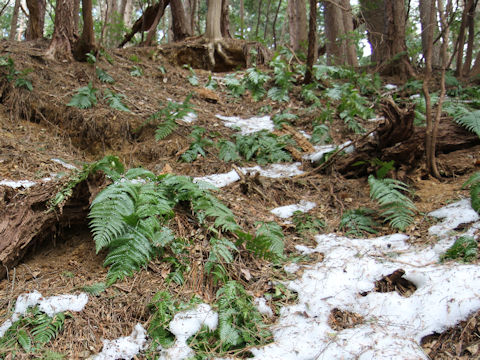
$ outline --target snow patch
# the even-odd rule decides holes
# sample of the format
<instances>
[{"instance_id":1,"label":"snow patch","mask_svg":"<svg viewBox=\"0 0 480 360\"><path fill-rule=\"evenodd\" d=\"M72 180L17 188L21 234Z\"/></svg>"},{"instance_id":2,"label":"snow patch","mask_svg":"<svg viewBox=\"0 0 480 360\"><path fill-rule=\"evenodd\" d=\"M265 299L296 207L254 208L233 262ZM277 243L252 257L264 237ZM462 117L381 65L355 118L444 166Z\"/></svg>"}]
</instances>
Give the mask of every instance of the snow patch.
<instances>
[{"instance_id":1,"label":"snow patch","mask_svg":"<svg viewBox=\"0 0 480 360\"><path fill-rule=\"evenodd\" d=\"M145 348L147 334L145 329L141 324L137 324L130 335L113 340L103 340L103 347L101 353L89 358L93 360L110 360L121 359L130 360Z\"/></svg>"},{"instance_id":2,"label":"snow patch","mask_svg":"<svg viewBox=\"0 0 480 360\"><path fill-rule=\"evenodd\" d=\"M34 292L22 294L17 297L15 308L11 318L4 322L0 327L0 337L3 337L6 331L27 312L28 308L38 305L39 309L51 317L60 312L69 311L78 312L82 311L88 301L88 295L84 293L80 293L79 295L74 295L68 294L64 295L52 296L44 299L41 294L35 290Z\"/></svg>"},{"instance_id":3,"label":"snow patch","mask_svg":"<svg viewBox=\"0 0 480 360\"><path fill-rule=\"evenodd\" d=\"M178 313L174 317L169 326L170 331L177 337L174 345L167 349L161 349L159 360L180 360L194 356L194 352L187 344L187 339L195 334L200 330L202 326L206 326L211 330L215 330L218 324L218 314L212 310L208 304L200 304L194 309Z\"/></svg>"},{"instance_id":4,"label":"snow patch","mask_svg":"<svg viewBox=\"0 0 480 360\"><path fill-rule=\"evenodd\" d=\"M272 164L264 168L257 166L240 168L241 172L246 175L253 175L257 173L261 176L272 178L291 177L305 173L298 167L302 164L298 162L291 164ZM214 174L201 177L195 177L194 182L203 181L220 188L231 184L241 179L236 170L231 170L230 172L221 174Z\"/></svg>"},{"instance_id":5,"label":"snow patch","mask_svg":"<svg viewBox=\"0 0 480 360\"><path fill-rule=\"evenodd\" d=\"M347 153L352 153L355 149L353 145L349 146L351 143L351 141L347 141L339 146L331 144L325 145L318 145L314 146L314 152L303 156L303 159L308 160L312 162L316 162L320 160L324 154L331 152L340 148L344 148L342 149Z\"/></svg>"},{"instance_id":6,"label":"snow patch","mask_svg":"<svg viewBox=\"0 0 480 360\"><path fill-rule=\"evenodd\" d=\"M67 163L60 159L56 158L52 158L51 161L52 161L59 164L68 169L73 170L77 170L77 167L68 163Z\"/></svg>"},{"instance_id":7,"label":"snow patch","mask_svg":"<svg viewBox=\"0 0 480 360\"><path fill-rule=\"evenodd\" d=\"M276 358L284 360L334 359L428 359L419 345L421 338L434 332L441 332L463 320L480 308L480 282L475 280L480 278L480 266L452 263L438 264L439 249L428 247L424 249L414 248L406 242L409 236L398 234L370 239L353 239L332 234L316 235L317 246L313 248L297 245L297 250L304 253L322 252L325 260L312 266L305 267L302 277L288 283L288 288L298 293L298 304L282 308L279 322L273 327L274 343L252 350L255 359L271 359ZM431 213L430 215L446 218L440 229L437 224L430 229L430 233L446 234L460 224L478 220L478 216L473 216L468 201L463 200ZM396 293L373 293L374 282L400 268L405 271L405 278L414 283L418 289L409 297L403 297ZM349 329L334 331L328 324L328 317L333 308L355 312L364 317L365 322ZM442 249L451 246L455 240L455 236L445 237L441 242ZM473 233L474 229L480 228L480 223L475 223L467 233ZM435 261L426 264L425 258L432 259L435 253Z\"/></svg>"},{"instance_id":8,"label":"snow patch","mask_svg":"<svg viewBox=\"0 0 480 360\"><path fill-rule=\"evenodd\" d=\"M267 306L266 299L262 297L260 298L255 298L254 300L254 304L260 313L265 315L269 317L274 317L272 316L274 315L272 310L268 305Z\"/></svg>"},{"instance_id":9,"label":"snow patch","mask_svg":"<svg viewBox=\"0 0 480 360\"><path fill-rule=\"evenodd\" d=\"M305 200L301 200L299 204L296 204L279 207L275 208L270 211L272 213L278 217L285 219L291 217L295 211L307 212L315 207L316 207L316 203L307 201Z\"/></svg>"},{"instance_id":10,"label":"snow patch","mask_svg":"<svg viewBox=\"0 0 480 360\"><path fill-rule=\"evenodd\" d=\"M1 185L13 188L15 189L20 188L25 188L25 189L33 186L37 183L29 180L20 180L16 181L8 180L1 180L0 182L0 186Z\"/></svg>"},{"instance_id":11,"label":"snow patch","mask_svg":"<svg viewBox=\"0 0 480 360\"><path fill-rule=\"evenodd\" d=\"M436 235L441 238L447 236L448 232L465 223L469 223L480 219L479 215L472 209L470 199L463 199L463 200L450 204L440 209L431 212L427 215L445 220L440 223L429 228L429 235Z\"/></svg>"},{"instance_id":12,"label":"snow patch","mask_svg":"<svg viewBox=\"0 0 480 360\"><path fill-rule=\"evenodd\" d=\"M232 128L237 128L237 127L241 129L241 134L245 135L249 134L263 130L274 131L274 124L269 115L261 117L254 117L247 119L243 119L239 117L235 116L230 116L216 115L216 117L224 122L225 126Z\"/></svg>"},{"instance_id":13,"label":"snow patch","mask_svg":"<svg viewBox=\"0 0 480 360\"><path fill-rule=\"evenodd\" d=\"M196 121L198 117L198 115L196 113L192 112L190 112L181 119L183 122L188 123L192 123Z\"/></svg>"}]
</instances>

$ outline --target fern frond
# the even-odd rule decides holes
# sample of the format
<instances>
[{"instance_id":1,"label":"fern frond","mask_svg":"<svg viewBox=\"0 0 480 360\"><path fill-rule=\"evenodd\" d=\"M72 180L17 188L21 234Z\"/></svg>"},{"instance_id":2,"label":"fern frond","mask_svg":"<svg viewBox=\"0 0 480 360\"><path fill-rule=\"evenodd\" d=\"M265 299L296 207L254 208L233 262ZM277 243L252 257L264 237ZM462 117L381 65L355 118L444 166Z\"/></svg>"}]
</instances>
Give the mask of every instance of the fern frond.
<instances>
[{"instance_id":1,"label":"fern frond","mask_svg":"<svg viewBox=\"0 0 480 360\"><path fill-rule=\"evenodd\" d=\"M155 134L155 138L157 141L162 140L168 136L175 131L178 127L178 125L174 119L168 119L158 125Z\"/></svg>"},{"instance_id":2,"label":"fern frond","mask_svg":"<svg viewBox=\"0 0 480 360\"><path fill-rule=\"evenodd\" d=\"M407 185L399 180L389 179L377 179L371 174L368 179L370 187L370 197L378 202L382 211L381 214L390 225L398 230L403 231L413 222L413 215L415 214L416 208L412 201L403 193L411 193Z\"/></svg>"},{"instance_id":3,"label":"fern frond","mask_svg":"<svg viewBox=\"0 0 480 360\"><path fill-rule=\"evenodd\" d=\"M96 94L98 90L93 87L92 83L89 83L88 86L77 89L77 93L75 94L67 105L67 106L71 106L76 107L82 109L86 109L92 107L97 104Z\"/></svg>"},{"instance_id":4,"label":"fern frond","mask_svg":"<svg viewBox=\"0 0 480 360\"><path fill-rule=\"evenodd\" d=\"M123 105L122 99L123 99L127 97L123 94L118 94L108 89L107 88L104 92L104 100L106 100L109 106L114 109L126 112L131 112L129 108L124 104Z\"/></svg>"},{"instance_id":5,"label":"fern frond","mask_svg":"<svg viewBox=\"0 0 480 360\"><path fill-rule=\"evenodd\" d=\"M468 130L475 133L476 135L480 137L480 110L472 110L474 111L457 113L454 116L454 120L460 125L464 127Z\"/></svg>"},{"instance_id":6,"label":"fern frond","mask_svg":"<svg viewBox=\"0 0 480 360\"><path fill-rule=\"evenodd\" d=\"M267 223L260 223L260 227L257 229L255 238L254 238L246 244L248 250L252 251L258 256L269 259L275 260L283 257L284 245L284 235L281 226L274 222L269 222Z\"/></svg>"},{"instance_id":7,"label":"fern frond","mask_svg":"<svg viewBox=\"0 0 480 360\"><path fill-rule=\"evenodd\" d=\"M239 160L240 158L236 148L236 145L230 141L223 139L222 139L218 141L217 146L219 146L219 158L223 161L227 162Z\"/></svg>"},{"instance_id":8,"label":"fern frond","mask_svg":"<svg viewBox=\"0 0 480 360\"><path fill-rule=\"evenodd\" d=\"M470 187L471 206L478 213L480 213L480 172L477 172L471 176L463 185L462 188L465 188Z\"/></svg>"},{"instance_id":9,"label":"fern frond","mask_svg":"<svg viewBox=\"0 0 480 360\"><path fill-rule=\"evenodd\" d=\"M107 72L102 69L98 67L96 69L96 73L98 78L101 82L106 83L113 84L115 81Z\"/></svg>"},{"instance_id":10,"label":"fern frond","mask_svg":"<svg viewBox=\"0 0 480 360\"><path fill-rule=\"evenodd\" d=\"M376 234L377 232L375 229L378 225L371 217L372 210L364 208L355 209L346 211L342 216L339 226L340 230L346 231L346 236L354 236L358 237L363 235L363 232L371 233L372 234Z\"/></svg>"},{"instance_id":11,"label":"fern frond","mask_svg":"<svg viewBox=\"0 0 480 360\"><path fill-rule=\"evenodd\" d=\"M96 296L100 295L101 293L105 291L106 287L105 283L101 282L100 282L90 285L86 285L81 288L81 290L89 294Z\"/></svg>"}]
</instances>

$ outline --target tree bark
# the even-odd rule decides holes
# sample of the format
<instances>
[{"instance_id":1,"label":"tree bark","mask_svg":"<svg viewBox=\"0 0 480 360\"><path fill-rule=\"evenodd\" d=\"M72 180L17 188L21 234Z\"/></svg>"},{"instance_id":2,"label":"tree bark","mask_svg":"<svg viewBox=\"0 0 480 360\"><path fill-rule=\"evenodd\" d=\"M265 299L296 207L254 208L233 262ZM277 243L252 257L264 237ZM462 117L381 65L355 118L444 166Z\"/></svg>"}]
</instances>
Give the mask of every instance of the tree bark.
<instances>
[{"instance_id":1,"label":"tree bark","mask_svg":"<svg viewBox=\"0 0 480 360\"><path fill-rule=\"evenodd\" d=\"M231 38L230 27L230 19L229 4L229 0L222 0L221 24L221 29L222 37L225 38Z\"/></svg>"},{"instance_id":2,"label":"tree bark","mask_svg":"<svg viewBox=\"0 0 480 360\"><path fill-rule=\"evenodd\" d=\"M308 84L312 82L313 78L312 74L313 72L313 66L315 62L317 53L316 48L317 41L316 38L316 29L317 25L316 22L317 4L317 0L310 0L309 28L308 47L307 62L306 67L306 71L304 79L304 84Z\"/></svg>"},{"instance_id":3,"label":"tree bark","mask_svg":"<svg viewBox=\"0 0 480 360\"><path fill-rule=\"evenodd\" d=\"M173 32L173 41L181 41L188 37L192 35L188 28L188 24L187 24L185 11L181 0L171 0L170 5L172 14Z\"/></svg>"},{"instance_id":4,"label":"tree bark","mask_svg":"<svg viewBox=\"0 0 480 360\"><path fill-rule=\"evenodd\" d=\"M46 5L46 0L27 0L26 3L29 11L29 15L27 28L26 35L26 40L33 40L38 39L43 37L44 23L45 19Z\"/></svg>"},{"instance_id":5,"label":"tree bark","mask_svg":"<svg viewBox=\"0 0 480 360\"><path fill-rule=\"evenodd\" d=\"M422 43L422 52L425 56L428 43L427 45L427 33L429 25L432 23L431 19L432 15L434 18L433 22L434 30L434 37L436 38L439 33L436 13L435 11L433 15L431 12L431 1L435 2L437 0L420 0L419 3L420 18L422 31L421 35ZM441 68L441 60L440 55L441 47L438 41L433 44L432 67L435 68Z\"/></svg>"},{"instance_id":6,"label":"tree bark","mask_svg":"<svg viewBox=\"0 0 480 360\"><path fill-rule=\"evenodd\" d=\"M268 0L267 5L267 9L265 17L264 31L263 38L266 42L268 31L268 27L270 11L271 4L271 0Z\"/></svg>"},{"instance_id":7,"label":"tree bark","mask_svg":"<svg viewBox=\"0 0 480 360\"><path fill-rule=\"evenodd\" d=\"M258 39L259 33L259 27L261 19L261 14L262 4L263 0L259 0L258 3L257 17L257 21L255 33L255 38Z\"/></svg>"},{"instance_id":8,"label":"tree bark","mask_svg":"<svg viewBox=\"0 0 480 360\"><path fill-rule=\"evenodd\" d=\"M472 1L471 6L467 15L467 25L468 31L467 50L465 60L463 67L463 76L467 76L470 71L472 63L474 46L475 32L475 11L478 1Z\"/></svg>"},{"instance_id":9,"label":"tree bark","mask_svg":"<svg viewBox=\"0 0 480 360\"><path fill-rule=\"evenodd\" d=\"M240 33L241 39L244 39L244 0L240 0Z\"/></svg>"},{"instance_id":10,"label":"tree bark","mask_svg":"<svg viewBox=\"0 0 480 360\"><path fill-rule=\"evenodd\" d=\"M80 1L82 0L74 0L74 8L73 13L74 11L73 26L73 32L76 36L79 32L79 27Z\"/></svg>"},{"instance_id":11,"label":"tree bark","mask_svg":"<svg viewBox=\"0 0 480 360\"><path fill-rule=\"evenodd\" d=\"M73 13L74 6L72 0L57 0L56 6L55 17L54 30L51 42L45 54L45 57L52 60L56 58L64 60L72 60L72 44L74 40L73 23L74 14Z\"/></svg>"},{"instance_id":12,"label":"tree bark","mask_svg":"<svg viewBox=\"0 0 480 360\"><path fill-rule=\"evenodd\" d=\"M123 23L126 28L131 27L132 23L132 19L133 5L133 0L121 0L121 3L120 7L119 12L122 16L123 20Z\"/></svg>"},{"instance_id":13,"label":"tree bark","mask_svg":"<svg viewBox=\"0 0 480 360\"><path fill-rule=\"evenodd\" d=\"M459 77L463 77L463 51L465 43L465 36L467 25L468 13L473 4L473 0L464 0L464 8L462 14L462 18L459 31L458 39L456 64L456 68L455 75Z\"/></svg>"},{"instance_id":14,"label":"tree bark","mask_svg":"<svg viewBox=\"0 0 480 360\"><path fill-rule=\"evenodd\" d=\"M307 31L306 8L305 0L288 0L288 14L290 34L290 45L295 52L305 50L305 46L308 41Z\"/></svg>"},{"instance_id":15,"label":"tree bark","mask_svg":"<svg viewBox=\"0 0 480 360\"><path fill-rule=\"evenodd\" d=\"M282 0L278 0L278 3L274 19L272 26L272 30L274 45L275 50L277 47L277 42L276 29L276 25L278 18L279 13L282 2Z\"/></svg>"},{"instance_id":16,"label":"tree bark","mask_svg":"<svg viewBox=\"0 0 480 360\"><path fill-rule=\"evenodd\" d=\"M205 37L211 41L214 41L222 39L221 24L222 4L222 0L209 0L206 25L206 30Z\"/></svg>"},{"instance_id":17,"label":"tree bark","mask_svg":"<svg viewBox=\"0 0 480 360\"><path fill-rule=\"evenodd\" d=\"M20 0L15 0L15 2L11 20L9 38L10 41L14 41L16 36L18 23L18 19L20 6Z\"/></svg>"},{"instance_id":18,"label":"tree bark","mask_svg":"<svg viewBox=\"0 0 480 360\"><path fill-rule=\"evenodd\" d=\"M82 36L76 44L73 52L74 58L78 61L86 61L86 55L91 52L96 52L95 38L93 25L92 6L92 0L82 0L82 9L83 27Z\"/></svg>"}]
</instances>

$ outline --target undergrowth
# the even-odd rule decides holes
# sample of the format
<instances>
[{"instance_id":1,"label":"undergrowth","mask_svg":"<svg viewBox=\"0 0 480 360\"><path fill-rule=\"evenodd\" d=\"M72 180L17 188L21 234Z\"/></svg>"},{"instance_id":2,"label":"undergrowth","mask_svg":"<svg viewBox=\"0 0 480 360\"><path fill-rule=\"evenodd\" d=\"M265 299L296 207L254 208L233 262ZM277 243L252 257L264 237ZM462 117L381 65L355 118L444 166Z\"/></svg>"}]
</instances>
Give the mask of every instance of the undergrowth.
<instances>
[{"instance_id":1,"label":"undergrowth","mask_svg":"<svg viewBox=\"0 0 480 360\"><path fill-rule=\"evenodd\" d=\"M467 263L473 261L477 259L478 251L478 243L473 237L469 236L460 236L454 243L445 253L440 256L440 259L442 262L446 260L454 260Z\"/></svg>"}]
</instances>

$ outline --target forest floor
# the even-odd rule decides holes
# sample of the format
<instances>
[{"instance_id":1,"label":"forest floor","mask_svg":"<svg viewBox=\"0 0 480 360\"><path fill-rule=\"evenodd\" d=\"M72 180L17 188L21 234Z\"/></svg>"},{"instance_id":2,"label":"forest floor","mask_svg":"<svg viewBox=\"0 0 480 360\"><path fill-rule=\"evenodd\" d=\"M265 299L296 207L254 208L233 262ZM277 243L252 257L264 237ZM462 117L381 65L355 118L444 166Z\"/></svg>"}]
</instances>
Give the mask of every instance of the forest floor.
<instances>
[{"instance_id":1,"label":"forest floor","mask_svg":"<svg viewBox=\"0 0 480 360\"><path fill-rule=\"evenodd\" d=\"M26 76L32 82L33 90L15 87L2 78L0 88L0 181L33 181L36 185L13 188L0 183L0 206L15 207L26 198L48 185L52 198L73 171L72 165L80 169L84 163L99 160L105 155L117 155L127 168L143 167L157 173L172 173L197 177L233 171L232 163L220 161L214 148L191 163L180 162L179 158L189 148L192 126L202 126L212 138L231 138L235 132L215 115L249 117L277 114L285 110L299 115L292 123L296 131L311 133L313 120L320 114L307 110L299 94L299 87L294 85L289 102L274 102L267 97L255 102L248 93L239 98L229 95L220 78L226 75L194 70L199 84L206 84L211 76L218 76L218 89L212 90L190 84L191 70L170 63L153 48L134 48L110 51L111 63L103 56L95 64L116 80L114 84L106 84L94 79L95 68L91 64L46 62L40 55L45 43L14 44L0 41L1 54L12 58L16 70L33 69ZM370 198L367 178L344 178L332 169L317 174L310 160L300 159L302 176L271 178L252 175L224 187L215 194L233 211L242 228L253 231L257 221L276 221L281 224L285 237L285 253L290 256L297 253L296 245L316 246L314 234L299 234L291 223L272 214L271 209L308 200L317 204L308 214L326 222L322 232L344 235L339 228L340 217L348 209L376 206ZM113 339L130 334L136 323L148 323L150 315L148 305L156 293L165 289L183 299L196 295L208 303L214 302L217 288L200 270L200 264L192 266L182 286L165 282L172 267L161 260L153 260L148 267L108 288L98 296L91 296L83 311L67 318L63 332L46 346L49 350L63 354L69 359L84 359L102 351L102 339ZM79 292L83 287L106 280L107 269L103 267L104 253L96 254L92 236L86 219L73 225L58 224L49 230L42 242L31 244L15 268L9 268L5 279L0 280L0 325L10 316L13 304L19 295L36 290L45 296ZM405 231L412 246L429 246L437 240L427 231L434 222L428 213L470 195L461 185L476 171L480 153L478 146L465 151L439 155L441 166L449 176L439 180L428 177L421 162L396 175L410 185L414 192L413 200L417 209L414 224ZM480 359L480 315L476 313L441 334L432 334L422 345L430 359ZM253 297L261 297L274 291L273 280L289 281L301 276L302 270L293 275L267 262L253 258L237 259L236 277ZM155 141L155 125L140 126L169 101L183 102L189 96L197 117L193 123L181 122L175 132L163 140ZM101 90L109 89L125 95L124 103L132 112L115 111L99 96L99 103L92 108L83 110L66 106L78 88L92 82ZM334 144L357 140L341 120L336 117L329 127ZM176 216L174 227L180 237L199 237L198 229L184 217ZM313 253L301 260L305 268L322 261L324 253ZM195 252L202 252L200 241L190 249L192 261L198 261ZM265 320L273 325L281 312L278 304L273 304L275 317ZM396 233L385 224L376 236ZM377 126L375 122L363 121L362 125L370 132ZM350 323L353 317L347 314L336 321ZM20 352L16 358L34 358L38 356ZM237 166L256 166L254 162L242 161ZM141 76L130 75L135 68L141 68ZM292 304L295 300L286 299L284 305Z\"/></svg>"}]
</instances>

